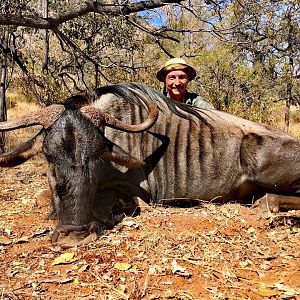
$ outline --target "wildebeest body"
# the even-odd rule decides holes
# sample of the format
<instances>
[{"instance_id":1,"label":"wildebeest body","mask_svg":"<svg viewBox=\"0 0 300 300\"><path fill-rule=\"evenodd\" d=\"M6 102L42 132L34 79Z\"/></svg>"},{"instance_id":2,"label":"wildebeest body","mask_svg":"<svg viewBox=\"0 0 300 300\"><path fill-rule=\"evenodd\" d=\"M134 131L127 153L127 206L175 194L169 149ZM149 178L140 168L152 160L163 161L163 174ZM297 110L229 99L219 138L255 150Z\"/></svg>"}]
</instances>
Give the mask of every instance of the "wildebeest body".
<instances>
[{"instance_id":1,"label":"wildebeest body","mask_svg":"<svg viewBox=\"0 0 300 300\"><path fill-rule=\"evenodd\" d=\"M93 97L85 98L78 104L78 97L69 99L65 109L51 126L45 126L43 151L49 163L49 180L60 225L71 225L73 229L90 223L94 220L103 224L109 219L111 209L117 199L139 197L147 201L158 203L174 199L195 199L220 202L242 199L252 200L268 192L287 195L300 196L300 163L299 140L278 129L239 118L217 110L204 110L174 102L146 86L132 83L99 88ZM79 107L91 106L107 113L106 118L110 116L127 124L139 124L145 120L147 113L137 96L130 89L136 90L150 97L156 104L159 110L158 118L151 128L133 133L101 125L95 116L87 117Z\"/></svg>"},{"instance_id":2,"label":"wildebeest body","mask_svg":"<svg viewBox=\"0 0 300 300\"><path fill-rule=\"evenodd\" d=\"M139 160L151 161L153 165L138 169L125 170L121 175L123 179L139 184L151 193L151 198L156 202L162 199L183 198L209 200L221 197L229 198L243 196L238 194L246 192L246 182L249 186L257 185L268 190L289 193L294 193L300 189L300 166L299 141L280 130L263 125L258 124L215 110L210 111L184 106L162 99L152 90L146 89L144 93L148 92L151 98L159 102L158 106L160 110L158 120L148 132L130 134L109 128L105 128L105 135L108 139L113 141ZM141 109L114 96L110 98L105 95L106 101L98 99L95 103L116 116L116 108L119 108L120 112L117 117L128 123L137 123L141 121ZM115 178L115 174L111 177Z\"/></svg>"}]
</instances>

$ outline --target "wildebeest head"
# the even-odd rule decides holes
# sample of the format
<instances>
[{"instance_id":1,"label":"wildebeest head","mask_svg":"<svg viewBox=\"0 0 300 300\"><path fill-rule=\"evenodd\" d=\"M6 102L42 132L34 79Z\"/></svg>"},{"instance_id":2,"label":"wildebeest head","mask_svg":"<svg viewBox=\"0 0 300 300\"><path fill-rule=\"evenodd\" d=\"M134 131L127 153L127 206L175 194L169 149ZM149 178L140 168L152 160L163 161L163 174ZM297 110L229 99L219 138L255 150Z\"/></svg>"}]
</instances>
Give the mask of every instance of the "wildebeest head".
<instances>
[{"instance_id":1,"label":"wildebeest head","mask_svg":"<svg viewBox=\"0 0 300 300\"><path fill-rule=\"evenodd\" d=\"M111 115L91 105L88 98L80 96L73 97L67 100L64 105L55 104L24 116L16 120L0 123L0 131L9 131L30 126L39 125L43 127L37 135L25 143L5 153L0 156L0 166L5 167L15 166L24 162L38 153L43 152L49 164L49 183L52 190L53 198L59 222L52 241L57 241L59 233L65 234L77 232L86 234L95 230L94 222L95 216L94 205L98 190L98 182L107 176L107 168L111 162L130 168L141 167L144 163L131 156L120 147L107 139L102 132L105 126L128 132L142 132L150 128L156 121L158 114L158 110L152 99L138 91L129 88L132 93L148 110L148 116L139 124L129 124L122 122ZM106 209L104 201L101 219L105 220Z\"/></svg>"}]
</instances>

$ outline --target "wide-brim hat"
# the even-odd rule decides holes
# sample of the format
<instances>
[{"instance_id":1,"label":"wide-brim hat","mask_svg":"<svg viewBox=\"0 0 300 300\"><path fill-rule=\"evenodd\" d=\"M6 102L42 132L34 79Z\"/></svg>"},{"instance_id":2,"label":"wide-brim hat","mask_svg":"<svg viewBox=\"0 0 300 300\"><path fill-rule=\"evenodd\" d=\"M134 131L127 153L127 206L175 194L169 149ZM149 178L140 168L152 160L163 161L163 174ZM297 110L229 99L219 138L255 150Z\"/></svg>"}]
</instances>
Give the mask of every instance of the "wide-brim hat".
<instances>
[{"instance_id":1,"label":"wide-brim hat","mask_svg":"<svg viewBox=\"0 0 300 300\"><path fill-rule=\"evenodd\" d=\"M189 76L189 78L190 82L192 80L196 77L196 71L194 68L187 64L185 60L180 58L173 58L169 60L168 60L162 68L157 72L156 76L159 81L164 82L167 74L168 73L171 71L178 70L183 70L187 72Z\"/></svg>"}]
</instances>

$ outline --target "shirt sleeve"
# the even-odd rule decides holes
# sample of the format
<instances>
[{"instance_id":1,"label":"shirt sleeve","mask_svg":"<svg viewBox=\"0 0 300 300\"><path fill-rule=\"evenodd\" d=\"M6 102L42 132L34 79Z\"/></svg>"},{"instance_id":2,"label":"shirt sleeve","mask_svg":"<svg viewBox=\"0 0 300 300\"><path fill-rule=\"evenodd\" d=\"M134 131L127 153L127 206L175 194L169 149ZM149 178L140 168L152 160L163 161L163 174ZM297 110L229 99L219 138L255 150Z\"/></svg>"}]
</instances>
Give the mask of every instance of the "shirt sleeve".
<instances>
[{"instance_id":1,"label":"shirt sleeve","mask_svg":"<svg viewBox=\"0 0 300 300\"><path fill-rule=\"evenodd\" d=\"M188 92L186 96L185 103L199 108L208 109L215 109L214 107L209 101L195 93L192 93Z\"/></svg>"},{"instance_id":2,"label":"shirt sleeve","mask_svg":"<svg viewBox=\"0 0 300 300\"><path fill-rule=\"evenodd\" d=\"M196 98L192 100L192 106L199 107L197 108L210 109L214 109L214 106L208 101L202 97L201 96L197 96Z\"/></svg>"}]
</instances>

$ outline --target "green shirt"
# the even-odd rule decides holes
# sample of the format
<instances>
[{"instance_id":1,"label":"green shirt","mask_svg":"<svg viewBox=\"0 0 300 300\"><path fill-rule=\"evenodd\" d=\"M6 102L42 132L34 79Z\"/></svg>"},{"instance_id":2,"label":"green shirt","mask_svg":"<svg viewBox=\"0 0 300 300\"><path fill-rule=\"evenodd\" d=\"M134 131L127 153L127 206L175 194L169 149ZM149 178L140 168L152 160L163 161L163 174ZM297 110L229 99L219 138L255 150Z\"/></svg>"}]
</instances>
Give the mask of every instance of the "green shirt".
<instances>
[{"instance_id":1,"label":"green shirt","mask_svg":"<svg viewBox=\"0 0 300 300\"><path fill-rule=\"evenodd\" d=\"M187 92L186 97L185 95L184 103L200 108L207 109L214 109L214 106L208 101L204 98L200 96L195 93L193 93Z\"/></svg>"}]
</instances>

